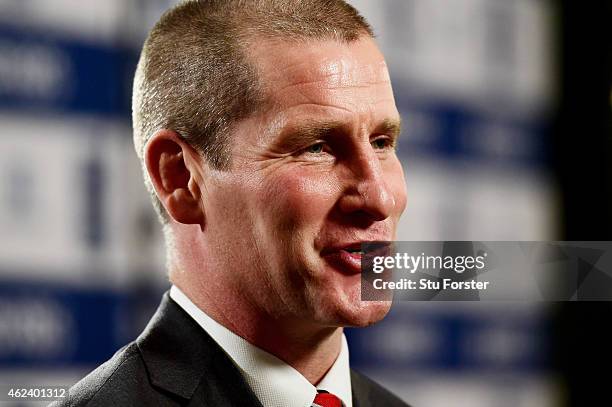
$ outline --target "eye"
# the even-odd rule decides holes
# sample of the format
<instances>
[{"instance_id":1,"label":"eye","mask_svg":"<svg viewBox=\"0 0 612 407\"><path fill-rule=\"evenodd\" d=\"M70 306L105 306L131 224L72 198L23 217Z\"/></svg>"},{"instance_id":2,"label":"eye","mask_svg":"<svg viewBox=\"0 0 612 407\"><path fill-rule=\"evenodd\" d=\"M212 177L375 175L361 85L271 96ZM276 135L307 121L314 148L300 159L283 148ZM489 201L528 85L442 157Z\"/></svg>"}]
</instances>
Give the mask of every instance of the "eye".
<instances>
[{"instance_id":1,"label":"eye","mask_svg":"<svg viewBox=\"0 0 612 407\"><path fill-rule=\"evenodd\" d=\"M323 152L324 148L324 143L320 142L322 143L317 143L310 146L305 150L306 152L314 154L319 154Z\"/></svg>"},{"instance_id":2,"label":"eye","mask_svg":"<svg viewBox=\"0 0 612 407\"><path fill-rule=\"evenodd\" d=\"M394 141L391 139L387 137L381 137L372 141L371 143L375 150L376 149L382 149L393 148L394 146Z\"/></svg>"}]
</instances>

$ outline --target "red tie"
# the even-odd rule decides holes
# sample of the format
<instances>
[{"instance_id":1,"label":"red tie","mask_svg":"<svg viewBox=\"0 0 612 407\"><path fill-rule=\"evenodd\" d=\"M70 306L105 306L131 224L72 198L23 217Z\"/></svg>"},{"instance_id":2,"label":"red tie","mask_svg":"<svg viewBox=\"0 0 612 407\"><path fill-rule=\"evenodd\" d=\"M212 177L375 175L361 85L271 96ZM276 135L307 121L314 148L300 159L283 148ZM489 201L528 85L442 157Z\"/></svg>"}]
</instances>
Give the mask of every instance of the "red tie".
<instances>
[{"instance_id":1,"label":"red tie","mask_svg":"<svg viewBox=\"0 0 612 407\"><path fill-rule=\"evenodd\" d=\"M336 396L328 392L324 391L318 390L319 393L315 396L314 403L317 405L323 407L342 407L342 403L340 399Z\"/></svg>"}]
</instances>

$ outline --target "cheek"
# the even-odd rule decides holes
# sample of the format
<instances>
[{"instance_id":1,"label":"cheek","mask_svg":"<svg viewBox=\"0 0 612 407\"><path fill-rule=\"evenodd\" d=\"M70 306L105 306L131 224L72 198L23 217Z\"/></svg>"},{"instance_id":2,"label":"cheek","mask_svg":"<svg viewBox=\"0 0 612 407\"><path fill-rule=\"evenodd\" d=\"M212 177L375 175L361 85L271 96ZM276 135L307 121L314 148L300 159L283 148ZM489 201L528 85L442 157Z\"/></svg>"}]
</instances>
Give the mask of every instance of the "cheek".
<instances>
[{"instance_id":1,"label":"cheek","mask_svg":"<svg viewBox=\"0 0 612 407\"><path fill-rule=\"evenodd\" d=\"M224 232L228 232L235 231L235 228L239 226L246 227L250 222L245 221L251 211L249 204L249 196L253 194L249 189L247 184L230 180L221 184L213 186L208 193L205 204L206 212L208 218L207 222L210 226L215 225Z\"/></svg>"},{"instance_id":2,"label":"cheek","mask_svg":"<svg viewBox=\"0 0 612 407\"><path fill-rule=\"evenodd\" d=\"M339 190L333 176L321 174L313 175L303 170L293 170L262 183L261 198L258 203L262 209L276 225L278 229L298 232L304 229L317 227L323 222L335 204Z\"/></svg>"}]
</instances>

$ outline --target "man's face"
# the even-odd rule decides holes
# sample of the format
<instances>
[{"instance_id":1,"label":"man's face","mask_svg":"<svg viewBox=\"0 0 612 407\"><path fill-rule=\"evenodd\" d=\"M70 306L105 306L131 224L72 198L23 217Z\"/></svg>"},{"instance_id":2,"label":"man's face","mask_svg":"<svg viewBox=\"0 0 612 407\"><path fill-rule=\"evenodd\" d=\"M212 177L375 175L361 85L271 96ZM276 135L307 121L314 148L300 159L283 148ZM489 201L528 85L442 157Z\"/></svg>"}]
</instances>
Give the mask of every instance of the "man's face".
<instances>
[{"instance_id":1,"label":"man's face","mask_svg":"<svg viewBox=\"0 0 612 407\"><path fill-rule=\"evenodd\" d=\"M360 256L360 242L394 239L398 220L406 205L406 192L402 168L394 149L399 130L399 119L384 59L373 41L367 37L349 44L332 41L314 41L305 44L267 43L251 48L251 54L260 72L269 102L262 111L236 125L231 137L232 165L229 171L213 171L202 187L207 228L212 240L214 262L231 283L226 295L238 296L252 306L279 318L291 318L326 326L364 326L379 320L387 313L391 302L360 302Z\"/></svg>"}]
</instances>

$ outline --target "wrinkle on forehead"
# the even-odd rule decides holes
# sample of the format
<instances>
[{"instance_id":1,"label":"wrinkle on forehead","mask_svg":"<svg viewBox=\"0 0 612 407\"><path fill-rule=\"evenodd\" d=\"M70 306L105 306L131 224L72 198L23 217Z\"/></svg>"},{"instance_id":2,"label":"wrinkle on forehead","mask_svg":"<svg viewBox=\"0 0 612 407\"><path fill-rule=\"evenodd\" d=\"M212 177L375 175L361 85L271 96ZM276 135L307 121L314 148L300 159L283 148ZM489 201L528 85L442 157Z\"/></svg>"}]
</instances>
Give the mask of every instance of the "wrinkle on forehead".
<instances>
[{"instance_id":1,"label":"wrinkle on forehead","mask_svg":"<svg viewBox=\"0 0 612 407\"><path fill-rule=\"evenodd\" d=\"M263 80L269 90L280 91L287 87L307 85L321 86L327 88L358 87L390 83L389 75L385 61L372 39L365 37L357 41L346 44L331 40L293 44L286 42L268 42L255 46L251 50Z\"/></svg>"},{"instance_id":2,"label":"wrinkle on forehead","mask_svg":"<svg viewBox=\"0 0 612 407\"><path fill-rule=\"evenodd\" d=\"M328 88L355 87L361 87L391 82L390 81L385 61L379 61L367 64L357 64L353 61L349 59L340 57L341 58L332 58L321 61L317 64L303 65L298 68L294 66L288 69L283 70L279 70L276 76L277 82L279 78L287 86L292 86L319 83L324 84Z\"/></svg>"}]
</instances>

